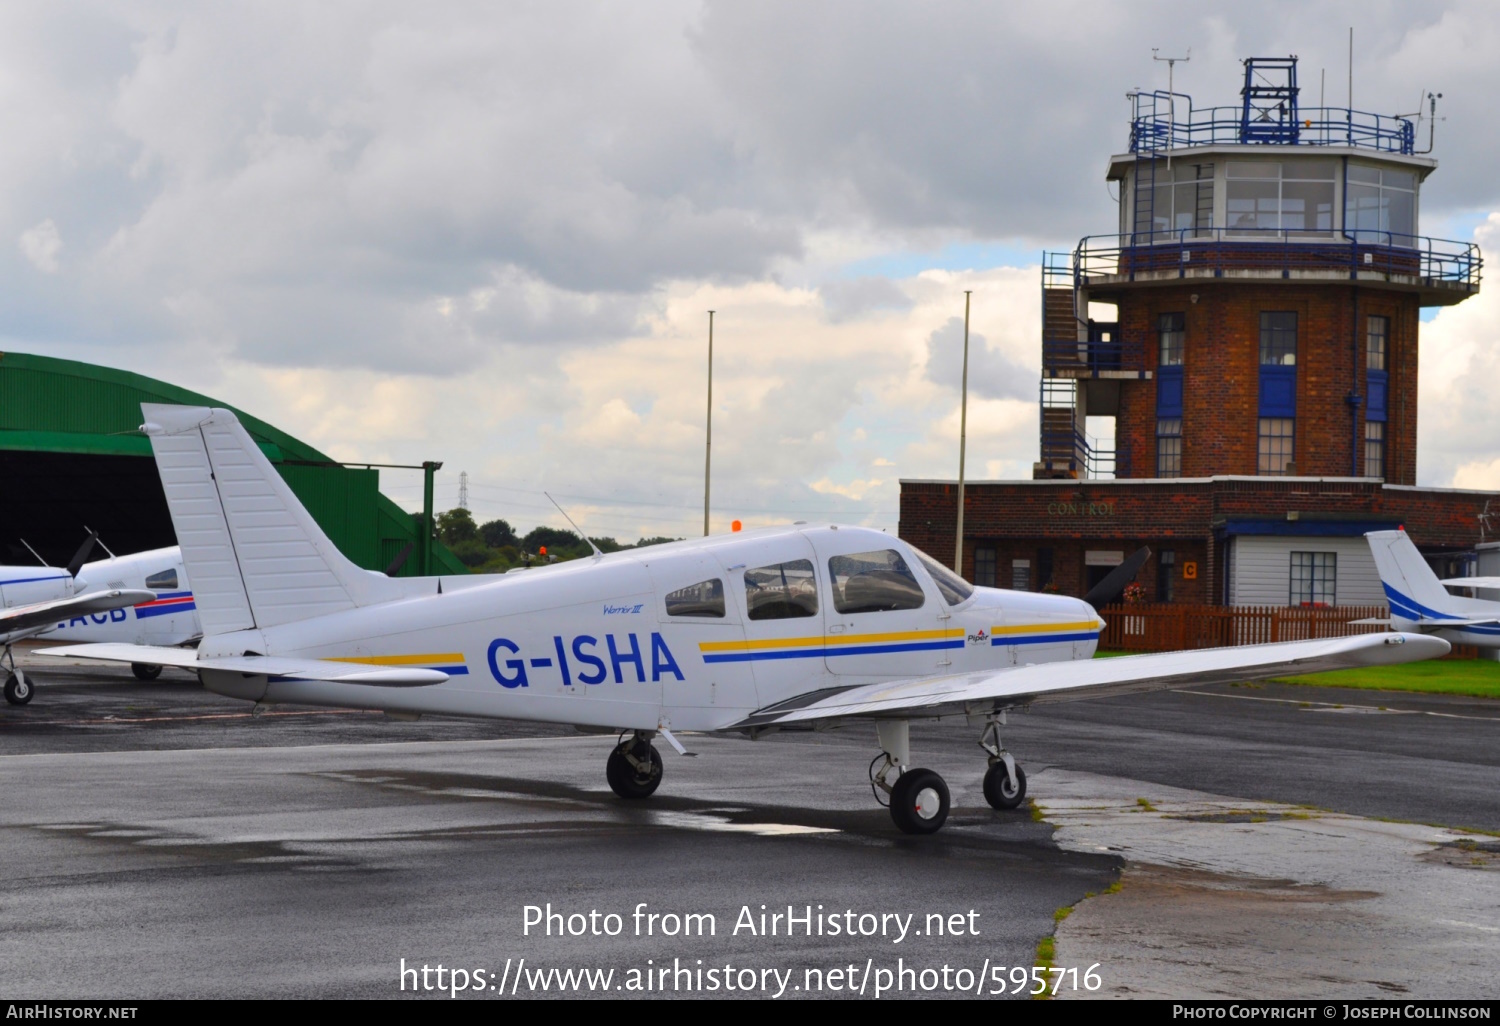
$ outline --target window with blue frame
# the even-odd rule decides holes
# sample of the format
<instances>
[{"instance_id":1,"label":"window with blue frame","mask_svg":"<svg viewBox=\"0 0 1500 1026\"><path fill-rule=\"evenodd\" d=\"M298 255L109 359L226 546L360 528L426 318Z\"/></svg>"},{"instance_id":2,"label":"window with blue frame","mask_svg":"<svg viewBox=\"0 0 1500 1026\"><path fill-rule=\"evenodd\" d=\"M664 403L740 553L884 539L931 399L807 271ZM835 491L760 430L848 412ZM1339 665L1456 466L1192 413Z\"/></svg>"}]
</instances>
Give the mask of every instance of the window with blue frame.
<instances>
[{"instance_id":1,"label":"window with blue frame","mask_svg":"<svg viewBox=\"0 0 1500 1026\"><path fill-rule=\"evenodd\" d=\"M1288 464L1293 463L1296 409L1296 374L1298 317L1295 311L1269 311L1260 313L1259 362L1259 389L1258 474L1281 475L1288 473Z\"/></svg>"},{"instance_id":2,"label":"window with blue frame","mask_svg":"<svg viewBox=\"0 0 1500 1026\"><path fill-rule=\"evenodd\" d=\"M1185 313L1170 312L1158 315L1157 422L1157 478L1181 477L1182 431L1185 348Z\"/></svg>"},{"instance_id":3,"label":"window with blue frame","mask_svg":"<svg viewBox=\"0 0 1500 1026\"><path fill-rule=\"evenodd\" d=\"M1390 332L1390 317L1371 314L1367 320L1366 382L1367 401L1365 405L1365 477L1385 478L1386 426L1389 388L1388 371Z\"/></svg>"}]
</instances>

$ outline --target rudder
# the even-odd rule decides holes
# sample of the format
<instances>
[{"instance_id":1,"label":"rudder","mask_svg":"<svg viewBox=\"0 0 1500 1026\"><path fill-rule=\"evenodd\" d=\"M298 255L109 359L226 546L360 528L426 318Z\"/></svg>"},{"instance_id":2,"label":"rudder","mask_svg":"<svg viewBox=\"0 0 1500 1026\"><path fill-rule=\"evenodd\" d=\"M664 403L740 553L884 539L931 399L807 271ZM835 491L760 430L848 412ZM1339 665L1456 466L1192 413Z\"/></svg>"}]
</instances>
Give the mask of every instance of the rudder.
<instances>
[{"instance_id":1,"label":"rudder","mask_svg":"<svg viewBox=\"0 0 1500 1026\"><path fill-rule=\"evenodd\" d=\"M1370 532L1366 535L1394 620L1412 623L1425 619L1452 617L1453 613L1445 610L1452 605L1452 598L1405 532L1397 530Z\"/></svg>"},{"instance_id":2,"label":"rudder","mask_svg":"<svg viewBox=\"0 0 1500 1026\"><path fill-rule=\"evenodd\" d=\"M189 579L192 583L205 635L276 626L401 597L393 581L355 566L332 544L230 410L142 403L143 431L150 437Z\"/></svg>"}]
</instances>

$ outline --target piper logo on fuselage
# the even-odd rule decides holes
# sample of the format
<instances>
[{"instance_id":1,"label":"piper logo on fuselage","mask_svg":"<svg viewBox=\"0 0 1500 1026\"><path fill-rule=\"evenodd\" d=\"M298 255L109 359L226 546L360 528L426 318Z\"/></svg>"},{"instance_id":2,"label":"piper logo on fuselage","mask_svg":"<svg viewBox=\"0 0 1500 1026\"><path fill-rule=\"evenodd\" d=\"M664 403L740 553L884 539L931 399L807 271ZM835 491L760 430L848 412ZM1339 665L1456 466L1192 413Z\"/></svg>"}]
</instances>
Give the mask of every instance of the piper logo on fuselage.
<instances>
[{"instance_id":1,"label":"piper logo on fuselage","mask_svg":"<svg viewBox=\"0 0 1500 1026\"><path fill-rule=\"evenodd\" d=\"M662 635L656 632L649 634L648 650L643 647L637 634L633 632L619 636L609 633L600 638L585 634L575 636L566 644L562 636L553 636L552 655L527 657L518 644L507 638L496 638L489 645L487 655L488 666L495 680L507 689L530 687L529 670L545 670L559 675L564 686L604 684L611 676L615 684L626 683L625 670L632 669L636 684L648 681L647 659L650 663L649 680L658 683L667 673L682 682L685 678Z\"/></svg>"},{"instance_id":2,"label":"piper logo on fuselage","mask_svg":"<svg viewBox=\"0 0 1500 1026\"><path fill-rule=\"evenodd\" d=\"M991 640L989 635L982 627L975 633L967 634L966 638L968 645L976 645L980 646L985 645Z\"/></svg>"}]
</instances>

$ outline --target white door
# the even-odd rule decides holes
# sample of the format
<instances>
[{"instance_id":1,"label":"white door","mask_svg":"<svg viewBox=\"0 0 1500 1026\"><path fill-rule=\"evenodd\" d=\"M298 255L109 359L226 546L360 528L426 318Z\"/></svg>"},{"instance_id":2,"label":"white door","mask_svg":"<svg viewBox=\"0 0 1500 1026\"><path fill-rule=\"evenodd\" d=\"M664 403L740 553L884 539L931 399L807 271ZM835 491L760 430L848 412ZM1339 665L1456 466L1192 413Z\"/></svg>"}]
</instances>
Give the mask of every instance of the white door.
<instances>
[{"instance_id":1,"label":"white door","mask_svg":"<svg viewBox=\"0 0 1500 1026\"><path fill-rule=\"evenodd\" d=\"M663 674L663 706L675 725L684 729L707 727L707 723L686 723L680 710L698 710L724 713L715 719L733 719L747 714L760 706L749 661L733 657L744 654L745 630L739 605L728 600L728 573L710 553L692 552L650 561L649 567L656 592L659 629L673 653L673 664L681 673Z\"/></svg>"},{"instance_id":2,"label":"white door","mask_svg":"<svg viewBox=\"0 0 1500 1026\"><path fill-rule=\"evenodd\" d=\"M818 569L826 582L824 592L825 660L830 674L871 679L919 676L947 672L964 643L961 629L954 625L947 607L909 564L907 556L893 546L871 549L869 535L851 535L845 542L836 531L826 531L811 536L818 558Z\"/></svg>"},{"instance_id":3,"label":"white door","mask_svg":"<svg viewBox=\"0 0 1500 1026\"><path fill-rule=\"evenodd\" d=\"M824 635L820 591L813 547L801 534L767 539L745 549L743 566L737 562L728 568L729 602L739 605L744 615L745 639L736 654L726 650L715 654L747 663L751 668L762 707L828 685L823 658Z\"/></svg>"}]
</instances>

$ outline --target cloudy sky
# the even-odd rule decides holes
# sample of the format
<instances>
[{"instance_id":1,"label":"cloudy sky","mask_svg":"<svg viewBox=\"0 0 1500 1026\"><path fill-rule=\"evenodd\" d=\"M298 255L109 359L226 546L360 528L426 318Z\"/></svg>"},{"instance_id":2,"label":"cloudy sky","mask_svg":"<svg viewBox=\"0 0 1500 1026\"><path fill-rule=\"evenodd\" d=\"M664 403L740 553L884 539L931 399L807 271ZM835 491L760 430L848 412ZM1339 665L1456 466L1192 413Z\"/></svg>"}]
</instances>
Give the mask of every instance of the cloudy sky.
<instances>
[{"instance_id":1,"label":"cloudy sky","mask_svg":"<svg viewBox=\"0 0 1500 1026\"><path fill-rule=\"evenodd\" d=\"M895 528L899 478L955 475L963 290L974 290L974 383L969 420L971 477L1027 477L1035 457L1039 254L1114 225L1105 158L1127 145L1127 89L1167 84L1151 53L1193 53L1175 81L1201 104L1236 103L1241 56L1300 54L1303 88L1345 102L1348 28L1355 27L1354 106L1384 113L1409 113L1425 89L1444 92L1435 154L1443 164L1423 190L1422 232L1500 243L1499 7L1465 3L1051 4L657 1L638 3L90 3L0 5L0 276L0 348L94 361L164 378L238 405L347 460L443 461L438 504L452 505L464 469L477 517L561 524L540 492L559 494L591 535L690 534L701 528L706 310L715 316L714 524L831 517ZM1500 297L1493 289L1423 325L1420 479L1423 484L1500 488ZM419 480L388 471L384 490L409 505L419 501Z\"/></svg>"}]
</instances>

